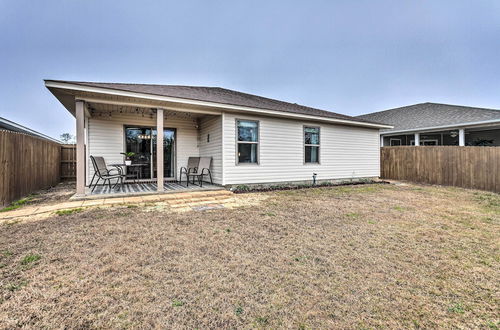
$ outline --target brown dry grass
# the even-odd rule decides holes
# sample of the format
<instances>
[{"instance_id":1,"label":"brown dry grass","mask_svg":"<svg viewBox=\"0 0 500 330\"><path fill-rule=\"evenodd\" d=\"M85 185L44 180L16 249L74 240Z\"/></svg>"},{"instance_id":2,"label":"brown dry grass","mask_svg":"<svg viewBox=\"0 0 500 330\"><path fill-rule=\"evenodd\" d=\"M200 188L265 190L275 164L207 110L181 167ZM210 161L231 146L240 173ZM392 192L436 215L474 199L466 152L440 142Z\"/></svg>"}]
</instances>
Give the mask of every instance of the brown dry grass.
<instances>
[{"instance_id":1,"label":"brown dry grass","mask_svg":"<svg viewBox=\"0 0 500 330\"><path fill-rule=\"evenodd\" d=\"M459 189L416 186L371 185L356 187L341 187L268 193L271 197L258 206L235 209L171 214L159 211L146 211L140 207L89 210L76 214L0 227L1 246L0 321L2 327L137 328L378 328L429 328L446 327L469 328L494 328L499 326L499 285L500 272L499 241L500 196Z\"/></svg>"},{"instance_id":2,"label":"brown dry grass","mask_svg":"<svg viewBox=\"0 0 500 330\"><path fill-rule=\"evenodd\" d=\"M26 204L29 205L54 204L63 202L68 201L71 196L74 195L76 186L75 182L62 182L57 185L53 187L46 189L40 190L33 194L29 196L29 202Z\"/></svg>"}]
</instances>

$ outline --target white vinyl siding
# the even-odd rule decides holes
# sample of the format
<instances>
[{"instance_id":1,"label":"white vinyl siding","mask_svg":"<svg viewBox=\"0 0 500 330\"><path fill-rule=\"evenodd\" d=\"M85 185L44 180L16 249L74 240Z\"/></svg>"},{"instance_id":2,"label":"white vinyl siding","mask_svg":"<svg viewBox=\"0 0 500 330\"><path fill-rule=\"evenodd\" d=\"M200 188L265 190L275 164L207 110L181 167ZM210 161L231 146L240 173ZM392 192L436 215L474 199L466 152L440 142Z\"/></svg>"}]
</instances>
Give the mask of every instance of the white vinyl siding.
<instances>
[{"instance_id":1,"label":"white vinyl siding","mask_svg":"<svg viewBox=\"0 0 500 330\"><path fill-rule=\"evenodd\" d=\"M214 183L222 184L222 121L221 116L210 116L200 119L200 130L199 157L212 157L211 171ZM210 139L207 143L207 135L210 134ZM207 176L204 180L209 180Z\"/></svg>"},{"instance_id":2,"label":"white vinyl siding","mask_svg":"<svg viewBox=\"0 0 500 330\"><path fill-rule=\"evenodd\" d=\"M263 183L312 180L312 173L318 173L317 180L332 179L346 179L379 176L379 140L378 129L374 129L263 116L247 116L242 114L226 113L222 116L204 116L197 121L190 118L167 117L163 127L176 128L176 179L179 179L179 171L182 166L186 166L188 157L193 156L201 156L212 157L212 171L214 183L223 184ZM87 120L87 174L88 182L94 173L88 155L104 156L107 163L123 163L123 156L119 153L124 151L124 126L141 126L156 127L156 119L146 115L127 113L110 116L93 116ZM236 156L236 119L259 121L259 164L252 166L237 165ZM321 164L304 164L304 126L319 127L321 134ZM210 134L210 142L207 142L207 134Z\"/></svg>"},{"instance_id":3,"label":"white vinyl siding","mask_svg":"<svg viewBox=\"0 0 500 330\"><path fill-rule=\"evenodd\" d=\"M87 185L93 174L93 169L89 157L91 155L104 157L106 163L123 163L123 157L120 153L125 151L124 126L141 126L156 127L156 117L151 118L149 115L142 116L141 114L128 113L122 114L113 114L112 117L95 115L88 119L87 136L88 136L87 171ZM188 119L171 117L167 117L164 122L164 127L176 129L176 160L175 169L176 177L178 180L180 168L187 165L187 160L189 156L199 157L198 138L198 131L196 121L192 119Z\"/></svg>"},{"instance_id":4,"label":"white vinyl siding","mask_svg":"<svg viewBox=\"0 0 500 330\"><path fill-rule=\"evenodd\" d=\"M224 139L224 159L223 164L225 184L262 183L311 180L313 173L317 173L317 180L332 179L344 179L370 177L378 177L380 168L379 143L379 130L375 129L332 124L320 124L312 122L272 117L256 116L244 116L240 114L224 113ZM260 140L259 145L259 166L236 166L236 119L259 121ZM304 126L319 127L321 134L321 164L304 164Z\"/></svg>"}]
</instances>

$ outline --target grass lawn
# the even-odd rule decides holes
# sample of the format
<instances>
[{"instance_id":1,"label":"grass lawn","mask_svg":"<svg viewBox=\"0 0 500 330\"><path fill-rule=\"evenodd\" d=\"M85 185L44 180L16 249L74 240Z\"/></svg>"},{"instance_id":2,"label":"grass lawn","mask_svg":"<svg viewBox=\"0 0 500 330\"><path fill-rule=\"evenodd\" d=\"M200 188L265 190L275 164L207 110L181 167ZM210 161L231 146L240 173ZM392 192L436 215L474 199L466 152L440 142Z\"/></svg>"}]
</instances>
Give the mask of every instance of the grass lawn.
<instances>
[{"instance_id":1,"label":"grass lawn","mask_svg":"<svg viewBox=\"0 0 500 330\"><path fill-rule=\"evenodd\" d=\"M43 220L0 225L0 327L134 328L138 327L189 328L419 328L451 327L497 329L500 325L500 195L460 189L410 185L367 185L273 192L257 206L175 214L139 207L103 208L56 216Z\"/></svg>"}]
</instances>

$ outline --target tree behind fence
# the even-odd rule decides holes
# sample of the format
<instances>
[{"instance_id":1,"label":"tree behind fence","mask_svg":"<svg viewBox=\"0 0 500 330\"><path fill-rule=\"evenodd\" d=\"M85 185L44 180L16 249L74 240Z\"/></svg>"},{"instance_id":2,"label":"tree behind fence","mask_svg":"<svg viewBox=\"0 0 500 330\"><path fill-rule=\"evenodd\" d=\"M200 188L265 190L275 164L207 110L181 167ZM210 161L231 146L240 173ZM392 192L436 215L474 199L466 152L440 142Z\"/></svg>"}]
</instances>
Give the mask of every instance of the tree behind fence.
<instances>
[{"instance_id":1,"label":"tree behind fence","mask_svg":"<svg viewBox=\"0 0 500 330\"><path fill-rule=\"evenodd\" d=\"M415 182L453 186L500 192L500 147L469 147L447 146L426 146L408 147L381 147L381 177L385 179L404 180Z\"/></svg>"},{"instance_id":2,"label":"tree behind fence","mask_svg":"<svg viewBox=\"0 0 500 330\"><path fill-rule=\"evenodd\" d=\"M60 180L60 144L25 134L8 131L0 131L0 206L4 206L15 200L28 195L34 191L56 185Z\"/></svg>"}]
</instances>

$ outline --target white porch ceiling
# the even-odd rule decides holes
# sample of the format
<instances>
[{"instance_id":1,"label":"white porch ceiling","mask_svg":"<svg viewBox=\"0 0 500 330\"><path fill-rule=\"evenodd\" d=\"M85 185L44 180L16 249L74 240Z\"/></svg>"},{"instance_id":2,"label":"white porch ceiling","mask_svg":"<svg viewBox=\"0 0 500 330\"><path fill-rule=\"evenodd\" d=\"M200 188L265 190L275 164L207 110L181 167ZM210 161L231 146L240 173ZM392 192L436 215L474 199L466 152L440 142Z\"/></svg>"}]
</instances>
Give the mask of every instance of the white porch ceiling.
<instances>
[{"instance_id":1,"label":"white porch ceiling","mask_svg":"<svg viewBox=\"0 0 500 330\"><path fill-rule=\"evenodd\" d=\"M107 116L111 116L121 114L135 114L138 116L146 117L155 118L156 110L153 108L139 107L120 105L111 104L105 103L107 104L92 102L88 102L88 109L91 117ZM201 113L195 113L182 111L172 110L164 110L164 114L165 118L193 119L194 120L207 116L211 116Z\"/></svg>"}]
</instances>

